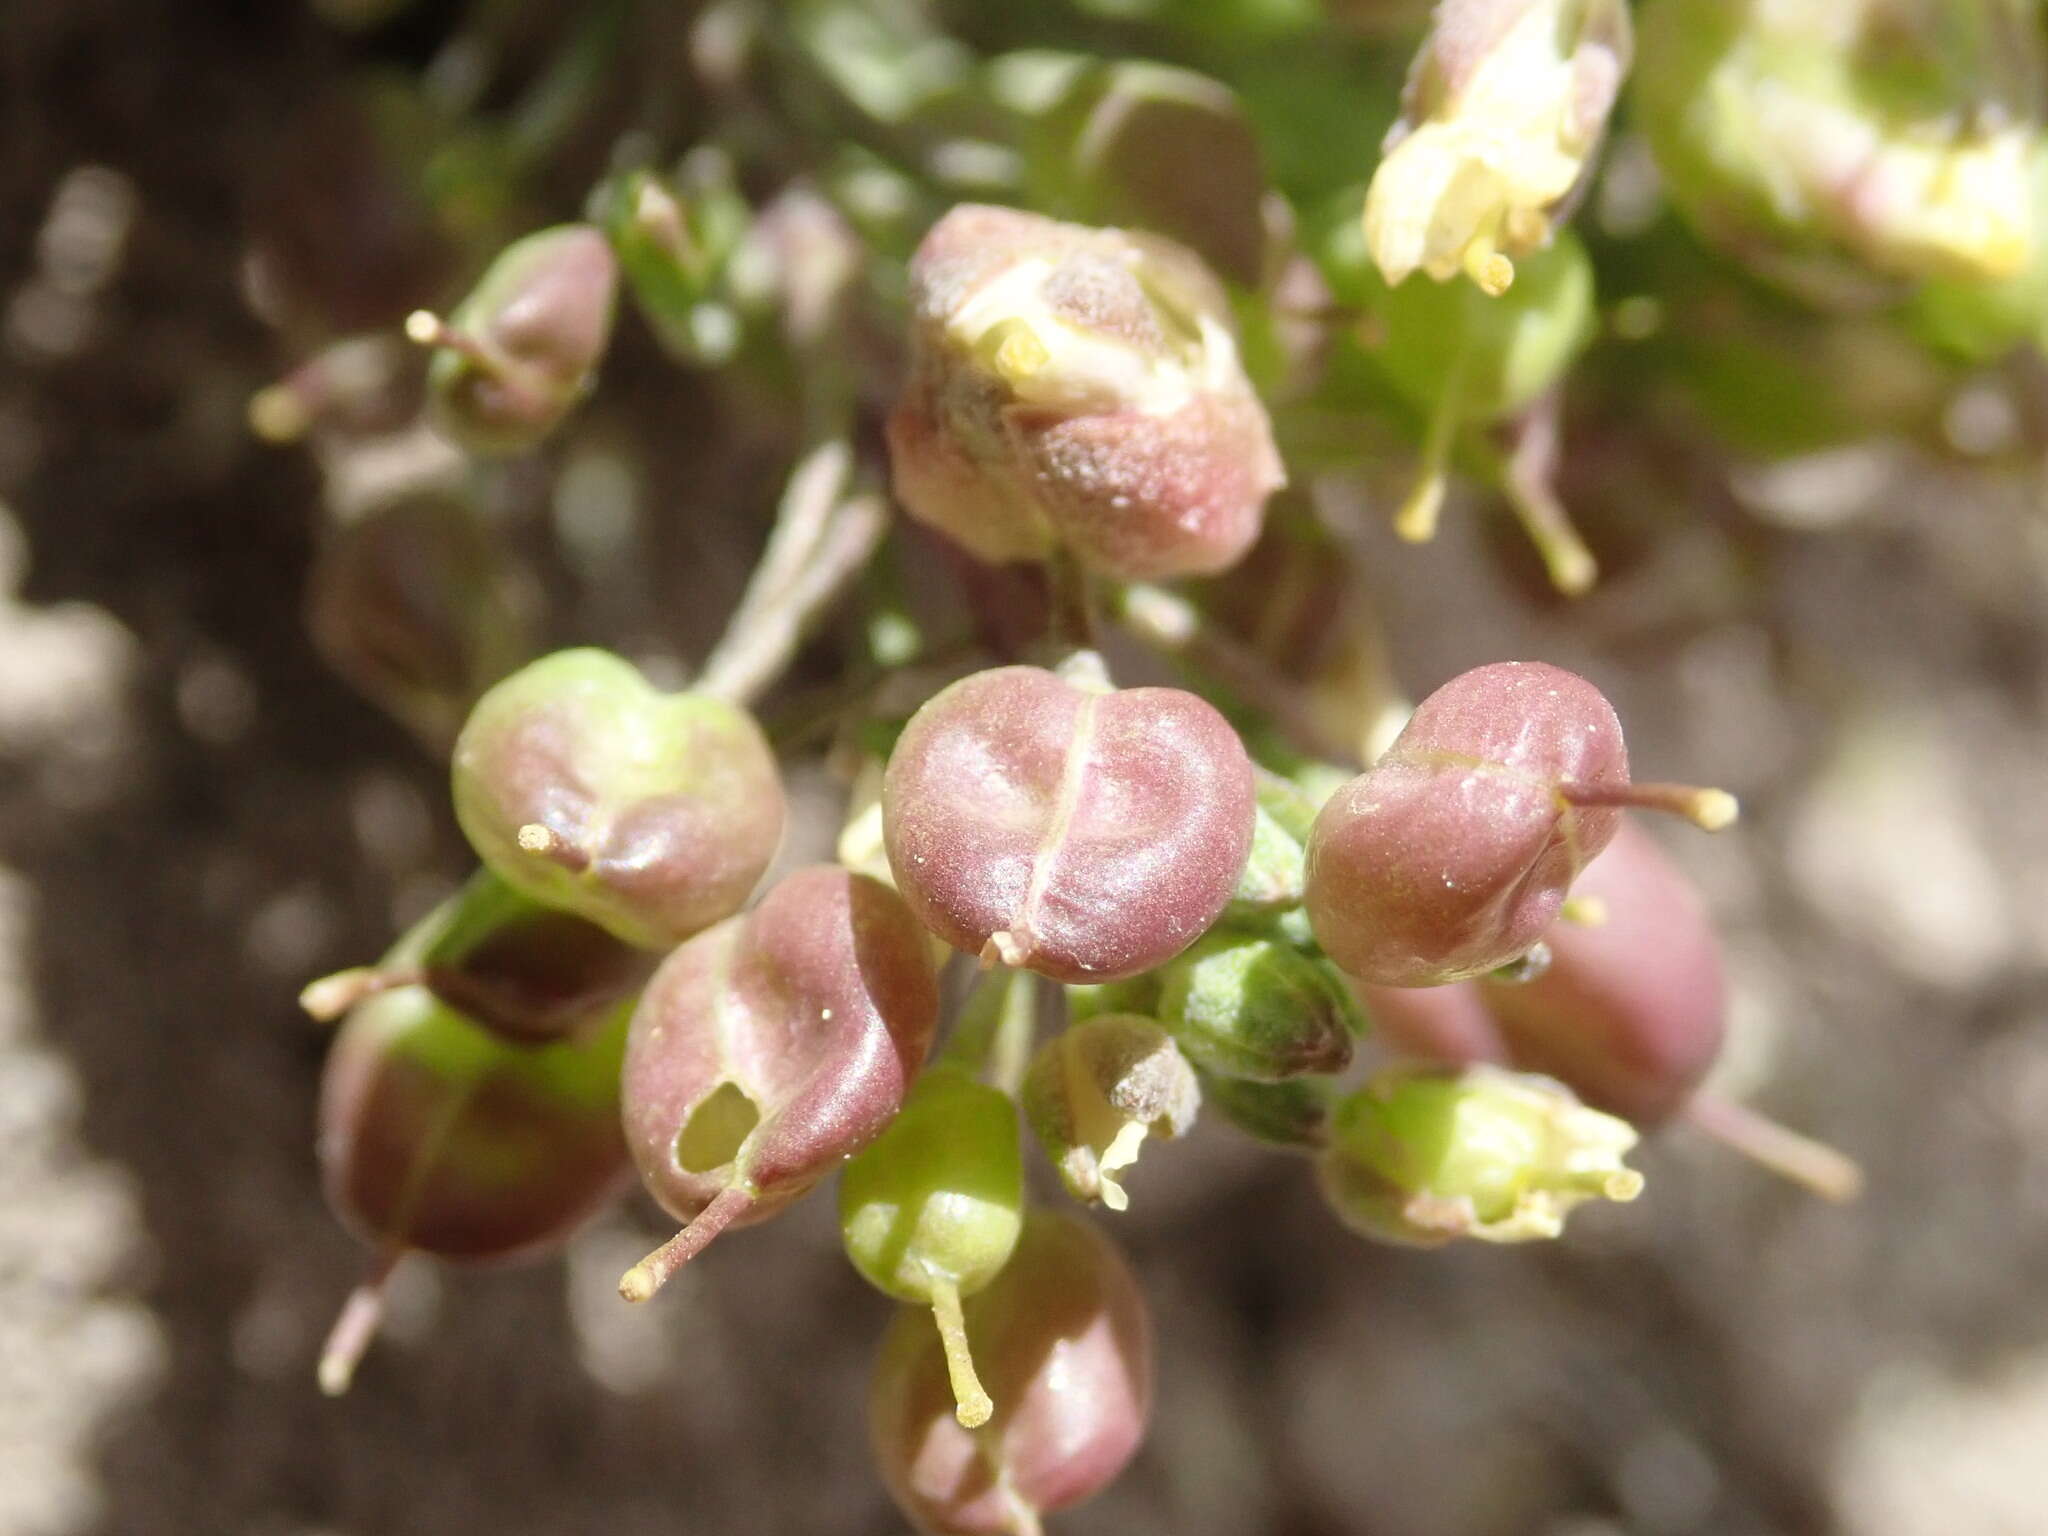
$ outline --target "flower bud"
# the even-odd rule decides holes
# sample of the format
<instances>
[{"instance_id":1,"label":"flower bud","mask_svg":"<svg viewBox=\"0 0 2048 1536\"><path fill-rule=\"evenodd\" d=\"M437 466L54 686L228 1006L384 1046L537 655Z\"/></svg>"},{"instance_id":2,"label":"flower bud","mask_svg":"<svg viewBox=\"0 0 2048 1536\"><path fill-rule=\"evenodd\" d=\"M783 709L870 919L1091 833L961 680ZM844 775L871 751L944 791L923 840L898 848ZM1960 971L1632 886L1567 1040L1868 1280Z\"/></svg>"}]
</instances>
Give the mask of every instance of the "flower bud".
<instances>
[{"instance_id":1,"label":"flower bud","mask_svg":"<svg viewBox=\"0 0 2048 1536\"><path fill-rule=\"evenodd\" d=\"M956 948L1066 982L1113 981L1148 970L1177 954L1214 922L1231 897L1250 850L1255 810L1252 767L1235 732L1213 707L1187 691L1156 687L1102 691L1034 667L1007 667L966 677L929 700L906 727L888 763L883 800L884 838L898 887L922 922Z\"/></svg>"},{"instance_id":2,"label":"flower bud","mask_svg":"<svg viewBox=\"0 0 2048 1536\"><path fill-rule=\"evenodd\" d=\"M1200 1107L1200 1087L1189 1064L1172 1039L1157 1023L1134 1015L1111 1014L1072 1025L1040 1050L1025 1078L1021 1098L1024 1112L1072 1196L1122 1212L1129 1202L1117 1176L1136 1162L1148 1135L1171 1140L1191 1129Z\"/></svg>"},{"instance_id":3,"label":"flower bud","mask_svg":"<svg viewBox=\"0 0 2048 1536\"><path fill-rule=\"evenodd\" d=\"M680 946L660 965L634 1016L622 1077L627 1140L647 1189L687 1227L622 1279L622 1294L643 1301L727 1226L748 1224L774 1215L879 1136L897 1113L927 1051L938 1017L937 981L924 934L896 894L880 882L833 867L813 866L786 876L748 915L728 920Z\"/></svg>"},{"instance_id":4,"label":"flower bud","mask_svg":"<svg viewBox=\"0 0 2048 1536\"><path fill-rule=\"evenodd\" d=\"M530 1256L551 1248L622 1188L629 1166L618 1123L619 1073L629 1009L617 1007L571 1039L539 1047L513 1043L477 1025L416 985L370 997L350 1014L329 1055L321 1086L319 1156L328 1201L345 1225L380 1254L368 1278L346 1305L322 1356L321 1383L331 1395L344 1390L377 1325L383 1283L399 1257L411 1249L462 1262Z\"/></svg>"},{"instance_id":5,"label":"flower bud","mask_svg":"<svg viewBox=\"0 0 2048 1536\"><path fill-rule=\"evenodd\" d=\"M888 431L896 493L908 511L991 563L1041 558L1063 542L1087 565L1112 578L1145 579L1215 573L1235 563L1259 533L1265 499L1285 481L1265 413L1240 365L1223 294L1195 256L1161 238L1059 223L1024 211L970 205L957 208L931 229L912 262L911 374Z\"/></svg>"},{"instance_id":6,"label":"flower bud","mask_svg":"<svg viewBox=\"0 0 2048 1536\"><path fill-rule=\"evenodd\" d=\"M1116 1249L1088 1222L1064 1213L1034 1209L1009 1264L983 1292L964 1303L966 1333L996 1405L993 1419L976 1433L957 1423L944 1353L925 1318L909 1308L898 1314L882 1341L869 1391L869 1432L883 1479L903 1514L920 1529L946 1536L1008 1536L1038 1528L1039 1517L1079 1504L1100 1491L1122 1471L1142 1440L1152 1401L1152 1345L1149 1319L1135 1279Z\"/></svg>"},{"instance_id":7,"label":"flower bud","mask_svg":"<svg viewBox=\"0 0 2048 1536\"><path fill-rule=\"evenodd\" d=\"M560 1038L637 992L654 965L652 956L578 916L536 903L484 869L412 928L377 966L341 972L315 982L301 994L302 1005L318 1019L334 1018L364 997L402 985L425 985L435 996L479 1026L507 1038L534 1044Z\"/></svg>"},{"instance_id":8,"label":"flower bud","mask_svg":"<svg viewBox=\"0 0 2048 1536\"><path fill-rule=\"evenodd\" d=\"M1276 1082L1261 1082L1200 1074L1205 1109L1213 1110L1242 1133L1268 1145L1296 1152L1318 1153L1327 1146L1336 1090L1332 1079L1320 1077L1299 1077Z\"/></svg>"},{"instance_id":9,"label":"flower bud","mask_svg":"<svg viewBox=\"0 0 2048 1536\"><path fill-rule=\"evenodd\" d=\"M447 322L422 309L407 321L407 333L417 342L438 349L427 380L433 421L447 437L475 453L510 454L532 447L553 430L586 392L609 341L616 299L618 265L603 234L591 225L562 225L530 235L503 250Z\"/></svg>"},{"instance_id":10,"label":"flower bud","mask_svg":"<svg viewBox=\"0 0 2048 1536\"><path fill-rule=\"evenodd\" d=\"M626 172L607 185L602 194L602 220L637 308L669 354L694 365L715 366L727 360L740 342L740 325L732 307L719 292L721 278L748 229L751 212L732 180L732 167L722 155L706 149L687 157L674 182L644 169Z\"/></svg>"},{"instance_id":11,"label":"flower bud","mask_svg":"<svg viewBox=\"0 0 2048 1536\"><path fill-rule=\"evenodd\" d=\"M840 1225L848 1256L866 1280L893 1298L932 1308L948 1358L960 1422L971 1429L987 1421L993 1405L975 1373L962 1322L961 1300L980 1291L1001 1271L1016 1245L1023 1221L1023 1175L1015 1108L1007 1095L977 1082L958 1066L941 1064L922 1074L900 1114L874 1143L847 1163L839 1184Z\"/></svg>"},{"instance_id":12,"label":"flower bud","mask_svg":"<svg viewBox=\"0 0 2048 1536\"><path fill-rule=\"evenodd\" d=\"M1627 1123L1583 1106L1563 1086L1546 1079L1477 1066L1457 1073L1436 1068L1395 1067L1381 1073L1339 1104L1319 1168L1325 1196L1345 1224L1365 1236L1430 1248L1464 1236L1497 1243L1556 1238L1572 1208L1588 1200L1632 1201L1641 1191L1642 1177L1620 1160L1638 1139Z\"/></svg>"},{"instance_id":13,"label":"flower bud","mask_svg":"<svg viewBox=\"0 0 2048 1536\"><path fill-rule=\"evenodd\" d=\"M1418 269L1439 283L1465 272L1487 295L1500 296L1516 278L1515 259L1546 246L1574 191L1584 181L1630 59L1632 43L1627 0L1443 0L1407 79L1401 117L1390 132L1366 201L1364 219L1369 252L1389 284L1398 284Z\"/></svg>"},{"instance_id":14,"label":"flower bud","mask_svg":"<svg viewBox=\"0 0 2048 1536\"><path fill-rule=\"evenodd\" d=\"M1218 1076L1266 1081L1342 1072L1350 1064L1353 1038L1364 1026L1347 984L1328 962L1270 938L1238 933L1216 933L1205 938L1160 971L1161 991L1155 1014L1195 1066Z\"/></svg>"},{"instance_id":15,"label":"flower bud","mask_svg":"<svg viewBox=\"0 0 2048 1536\"><path fill-rule=\"evenodd\" d=\"M2003 5L1957 6L1942 0L1781 0L1775 4L1730 6L1719 0L1660 0L1647 8L1633 102L1674 202L1711 240L1789 276L1843 257L1877 274L1913 280L1936 276L1995 281L2020 272L2031 257L2030 162L2038 136L2029 99L2040 87L2042 51L2037 21Z\"/></svg>"},{"instance_id":16,"label":"flower bud","mask_svg":"<svg viewBox=\"0 0 2048 1536\"><path fill-rule=\"evenodd\" d=\"M1317 940L1342 970L1362 981L1383 986L1430 986L1490 972L1527 952L1553 923L1573 879L1613 836L1623 806L1672 811L1713 830L1733 821L1736 803L1722 791L1631 782L1619 721L1604 696L1584 679L1542 663L1500 663L1463 673L1426 698L1385 756L1334 796L1319 815L1309 844L1306 906Z\"/></svg>"},{"instance_id":17,"label":"flower bud","mask_svg":"<svg viewBox=\"0 0 2048 1536\"><path fill-rule=\"evenodd\" d=\"M784 803L773 753L750 715L706 694L661 694L626 660L605 651L580 648L543 657L494 687L475 706L456 743L453 772L455 815L479 856L505 881L539 902L576 913L645 948L665 949L737 910L772 860L782 837Z\"/></svg>"}]
</instances>

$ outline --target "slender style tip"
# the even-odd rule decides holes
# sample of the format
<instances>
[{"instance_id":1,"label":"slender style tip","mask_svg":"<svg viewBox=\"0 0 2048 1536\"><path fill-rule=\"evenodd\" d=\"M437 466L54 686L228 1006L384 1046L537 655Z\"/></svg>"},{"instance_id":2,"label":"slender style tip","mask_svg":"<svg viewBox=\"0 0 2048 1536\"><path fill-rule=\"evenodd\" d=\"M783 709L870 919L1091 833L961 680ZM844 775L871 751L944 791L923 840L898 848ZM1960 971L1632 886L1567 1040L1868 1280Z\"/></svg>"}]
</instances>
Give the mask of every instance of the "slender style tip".
<instances>
[{"instance_id":1,"label":"slender style tip","mask_svg":"<svg viewBox=\"0 0 2048 1536\"><path fill-rule=\"evenodd\" d=\"M621 1279L618 1287L620 1295L628 1302L639 1303L651 1299L660 1289L661 1281L647 1262L642 1261L627 1272Z\"/></svg>"},{"instance_id":2,"label":"slender style tip","mask_svg":"<svg viewBox=\"0 0 2048 1536\"><path fill-rule=\"evenodd\" d=\"M1702 789L1696 798L1691 817L1695 824L1707 831L1720 831L1731 825L1739 818L1740 810L1739 802L1735 796L1722 789Z\"/></svg>"},{"instance_id":3,"label":"slender style tip","mask_svg":"<svg viewBox=\"0 0 2048 1536\"><path fill-rule=\"evenodd\" d=\"M556 840L551 830L539 823L527 823L520 827L516 836L517 845L524 851L537 854L545 854L551 851Z\"/></svg>"},{"instance_id":4,"label":"slender style tip","mask_svg":"<svg viewBox=\"0 0 2048 1536\"><path fill-rule=\"evenodd\" d=\"M1446 491L1445 477L1440 470L1431 469L1424 472L1395 516L1394 529L1402 540L1412 543L1429 542L1435 536Z\"/></svg>"},{"instance_id":5,"label":"slender style tip","mask_svg":"<svg viewBox=\"0 0 2048 1536\"><path fill-rule=\"evenodd\" d=\"M280 383L265 387L252 396L247 405L247 421L252 433L264 442L280 446L290 444L300 439L311 426L311 418L299 396L289 385Z\"/></svg>"},{"instance_id":6,"label":"slender style tip","mask_svg":"<svg viewBox=\"0 0 2048 1536\"><path fill-rule=\"evenodd\" d=\"M993 1414L994 1402L983 1390L971 1398L961 1400L956 1407L956 1420L964 1429L977 1429L988 1423Z\"/></svg>"},{"instance_id":7,"label":"slender style tip","mask_svg":"<svg viewBox=\"0 0 2048 1536\"><path fill-rule=\"evenodd\" d=\"M404 334L414 343L423 346L433 346L441 343L445 329L442 320L429 310L421 309L411 313L404 322Z\"/></svg>"}]
</instances>

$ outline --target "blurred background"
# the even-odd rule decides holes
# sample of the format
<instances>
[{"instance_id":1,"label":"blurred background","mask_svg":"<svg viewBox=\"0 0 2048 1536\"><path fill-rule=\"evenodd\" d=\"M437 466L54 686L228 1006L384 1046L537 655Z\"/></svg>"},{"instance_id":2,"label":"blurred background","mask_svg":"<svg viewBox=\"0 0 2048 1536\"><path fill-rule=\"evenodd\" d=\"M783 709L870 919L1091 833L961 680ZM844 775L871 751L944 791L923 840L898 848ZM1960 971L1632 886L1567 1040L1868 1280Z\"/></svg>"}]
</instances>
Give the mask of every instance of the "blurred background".
<instances>
[{"instance_id":1,"label":"blurred background","mask_svg":"<svg viewBox=\"0 0 2048 1536\"><path fill-rule=\"evenodd\" d=\"M1249 343L1296 478L1288 513L1344 562L1311 638L1350 637L1313 687L1416 695L1479 661L1536 656L1583 672L1614 697L1640 774L1727 785L1746 807L1733 832L1662 839L1708 892L1730 954L1734 1037L1717 1086L1853 1153L1869 1176L1859 1205L1825 1206L1678 1127L1645 1147L1642 1201L1584 1213L1560 1244L1416 1254L1364 1245L1328 1219L1305 1167L1212 1127L1147 1157L1119 1226L1158 1313L1160 1411L1135 1467L1060 1532L1407 1536L2039 1533L2048 1516L2048 994L2048 379L2035 346L1949 345L1846 278L1772 281L1676 215L1625 111L1579 222L1602 282L1599 331L1568 383L1560 487L1604 569L1590 596L1561 599L1484 483L1462 479L1435 544L1406 547L1385 526L1412 470L1415 412L1286 332L1329 297L1270 251L1356 216L1425 8L1287 0L721 5L422 0L12 0L0 9L0 1531L29 1536L898 1531L869 1463L860 1394L886 1307L845 1265L826 1198L720 1248L645 1309L616 1302L615 1278L664 1225L637 1195L552 1262L510 1271L404 1270L385 1337L345 1400L314 1390L313 1354L363 1258L321 1203L312 1145L323 1035L294 1005L307 978L372 956L467 871L440 756L478 668L570 641L612 644L680 678L738 595L826 372L871 464L895 369L903 257L934 213L969 196L1106 218L1126 205L1032 179L1058 124L990 86L989 63L1027 49L1166 61L1228 82L1253 130L1248 163L1201 136L1198 171L1144 148L1135 198L1243 272L1272 333ZM251 396L348 336L392 336L411 307L452 304L498 244L578 213L607 174L686 161L719 269L659 323L624 314L596 397L543 451L472 473L408 431L407 358L365 353L372 382L306 436L248 417ZM844 794L813 722L870 648L859 602L815 638L763 715L789 750L796 859L830 847ZM904 533L862 594L906 592L936 650L1002 608L929 538ZM454 500L465 518L381 521L388 508Z\"/></svg>"}]
</instances>

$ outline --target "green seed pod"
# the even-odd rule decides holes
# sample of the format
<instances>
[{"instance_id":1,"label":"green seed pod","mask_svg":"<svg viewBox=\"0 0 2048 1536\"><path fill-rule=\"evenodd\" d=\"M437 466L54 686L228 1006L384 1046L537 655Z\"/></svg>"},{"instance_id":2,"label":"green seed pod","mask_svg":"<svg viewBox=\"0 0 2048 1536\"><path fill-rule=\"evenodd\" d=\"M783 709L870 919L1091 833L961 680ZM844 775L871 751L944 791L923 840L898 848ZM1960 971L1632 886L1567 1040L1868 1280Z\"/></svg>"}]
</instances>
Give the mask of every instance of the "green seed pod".
<instances>
[{"instance_id":1,"label":"green seed pod","mask_svg":"<svg viewBox=\"0 0 2048 1536\"><path fill-rule=\"evenodd\" d=\"M423 984L478 1025L508 1038L534 1043L560 1038L638 991L653 968L654 957L576 915L536 903L488 870L480 870L459 891L417 923L377 965L344 971L315 982L301 993L301 1003L316 1019L334 1019L366 997L403 985Z\"/></svg>"},{"instance_id":2,"label":"green seed pod","mask_svg":"<svg viewBox=\"0 0 2048 1536\"><path fill-rule=\"evenodd\" d=\"M456 818L481 859L505 881L540 903L572 911L645 948L666 949L738 910L771 861L781 840L785 806L773 753L751 715L731 704L703 694L661 694L628 661L602 650L576 649L544 656L494 687L478 702L457 740L452 771Z\"/></svg>"},{"instance_id":3,"label":"green seed pod","mask_svg":"<svg viewBox=\"0 0 2048 1536\"><path fill-rule=\"evenodd\" d=\"M384 1282L397 1261L410 1250L464 1263L528 1257L550 1250L622 1188L630 1166L619 1124L620 1070L630 1007L620 1006L571 1039L538 1047L509 1042L443 1004L423 987L407 986L371 998L351 1013L330 1053L321 1086L319 1156L327 1200L346 1226L379 1253L369 1276L351 1297L331 1333L319 1367L324 1391L340 1394L377 1328Z\"/></svg>"},{"instance_id":4,"label":"green seed pod","mask_svg":"<svg viewBox=\"0 0 2048 1536\"><path fill-rule=\"evenodd\" d=\"M733 306L722 293L728 263L747 232L752 215L732 179L732 165L719 151L707 149L693 152L680 167L674 182L645 169L625 172L600 192L601 219L610 237L635 304L666 350L680 360L697 366L715 366L728 360L741 341L741 327Z\"/></svg>"},{"instance_id":5,"label":"green seed pod","mask_svg":"<svg viewBox=\"0 0 2048 1536\"><path fill-rule=\"evenodd\" d=\"M1262 785L1254 823L1249 857L1225 913L1225 920L1250 920L1298 905L1302 899L1306 836L1293 833L1265 807L1266 791Z\"/></svg>"},{"instance_id":6,"label":"green seed pod","mask_svg":"<svg viewBox=\"0 0 2048 1536\"><path fill-rule=\"evenodd\" d=\"M1118 1175L1136 1161L1148 1135L1170 1140L1190 1130L1200 1107L1200 1088L1192 1069L1172 1039L1156 1022L1132 1015L1111 1014L1073 1025L1041 1049L1024 1079L1021 1100L1026 1116L1073 1197L1122 1212L1129 1204Z\"/></svg>"},{"instance_id":7,"label":"green seed pod","mask_svg":"<svg viewBox=\"0 0 2048 1536\"><path fill-rule=\"evenodd\" d=\"M1641 1192L1642 1176L1620 1161L1638 1138L1625 1122L1588 1108L1553 1080L1478 1065L1460 1071L1398 1065L1379 1074L1338 1105L1319 1171L1326 1198L1346 1225L1368 1237L1429 1248L1463 1237L1502 1243L1555 1238L1572 1208L1591 1199L1631 1201Z\"/></svg>"},{"instance_id":8,"label":"green seed pod","mask_svg":"<svg viewBox=\"0 0 2048 1536\"><path fill-rule=\"evenodd\" d=\"M1193 1064L1216 1076L1266 1081L1343 1071L1350 1064L1353 1039L1365 1025L1348 986L1330 963L1269 937L1228 932L1211 934L1160 971L1160 998L1154 1014Z\"/></svg>"},{"instance_id":9,"label":"green seed pod","mask_svg":"<svg viewBox=\"0 0 2048 1536\"><path fill-rule=\"evenodd\" d=\"M1242 1133L1271 1146L1299 1152L1319 1153L1327 1146L1336 1090L1333 1080L1321 1077L1300 1077L1270 1083L1200 1074L1205 1108L1212 1109Z\"/></svg>"},{"instance_id":10,"label":"green seed pod","mask_svg":"<svg viewBox=\"0 0 2048 1536\"><path fill-rule=\"evenodd\" d=\"M424 309L411 315L405 328L414 341L438 349L427 379L433 423L449 438L475 454L513 454L533 446L554 429L588 390L610 338L617 290L618 264L604 235L591 225L571 224L536 232L505 248L446 322Z\"/></svg>"},{"instance_id":11,"label":"green seed pod","mask_svg":"<svg viewBox=\"0 0 2048 1536\"><path fill-rule=\"evenodd\" d=\"M994 1406L976 1377L963 1326L960 1300L979 1291L1000 1272L1015 1247L1022 1224L1023 1172L1015 1108L1006 1094L977 1082L958 1066L942 1064L922 1074L901 1112L879 1139L845 1165L838 1188L841 1231L848 1255L863 1277L892 1298L931 1307L947 1353L960 1423L970 1429L986 1422Z\"/></svg>"}]
</instances>

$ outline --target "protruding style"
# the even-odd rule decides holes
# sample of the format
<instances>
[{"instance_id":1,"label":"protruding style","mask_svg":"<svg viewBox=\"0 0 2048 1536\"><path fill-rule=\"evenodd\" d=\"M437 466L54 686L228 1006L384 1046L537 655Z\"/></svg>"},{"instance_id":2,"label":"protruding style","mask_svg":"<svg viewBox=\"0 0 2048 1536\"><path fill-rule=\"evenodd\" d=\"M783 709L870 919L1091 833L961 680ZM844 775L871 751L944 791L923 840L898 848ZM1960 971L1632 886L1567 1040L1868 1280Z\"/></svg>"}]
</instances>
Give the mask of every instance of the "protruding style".
<instances>
[{"instance_id":1,"label":"protruding style","mask_svg":"<svg viewBox=\"0 0 2048 1536\"><path fill-rule=\"evenodd\" d=\"M1075 1198L1122 1212L1130 1203L1121 1181L1149 1138L1174 1139L1192 1129L1202 1098L1195 1072L1170 1035L1154 1021L1130 1014L1103 1014L1072 1025L1040 1050L1025 1078L1021 1099L1024 1112L1066 1187Z\"/></svg>"}]
</instances>

